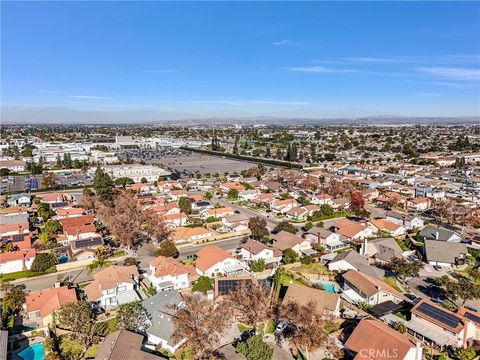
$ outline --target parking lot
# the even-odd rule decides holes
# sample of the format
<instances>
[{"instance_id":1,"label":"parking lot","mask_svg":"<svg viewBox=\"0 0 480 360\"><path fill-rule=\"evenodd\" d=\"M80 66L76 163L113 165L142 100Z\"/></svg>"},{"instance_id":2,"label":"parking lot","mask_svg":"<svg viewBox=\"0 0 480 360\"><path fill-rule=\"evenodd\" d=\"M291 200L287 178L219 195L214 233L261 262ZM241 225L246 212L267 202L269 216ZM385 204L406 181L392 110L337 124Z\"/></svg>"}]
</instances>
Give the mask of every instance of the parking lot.
<instances>
[{"instance_id":1,"label":"parking lot","mask_svg":"<svg viewBox=\"0 0 480 360\"><path fill-rule=\"evenodd\" d=\"M73 173L66 171L63 173L57 173L58 185L58 190L66 187L76 186L91 185L92 179L83 173ZM21 192L26 190L25 179L25 175L15 175L13 176L8 176L2 177L1 182L1 192ZM38 185L38 189L45 189L42 185L43 174L32 175L36 180Z\"/></svg>"}]
</instances>

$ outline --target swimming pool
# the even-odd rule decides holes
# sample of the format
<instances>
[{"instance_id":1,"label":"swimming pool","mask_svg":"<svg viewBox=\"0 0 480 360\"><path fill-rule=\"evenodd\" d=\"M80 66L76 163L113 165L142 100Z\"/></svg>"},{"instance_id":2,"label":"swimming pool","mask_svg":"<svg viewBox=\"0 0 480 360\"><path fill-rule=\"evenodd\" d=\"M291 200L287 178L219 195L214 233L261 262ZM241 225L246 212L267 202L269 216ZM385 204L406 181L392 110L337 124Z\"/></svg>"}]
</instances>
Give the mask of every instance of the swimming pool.
<instances>
[{"instance_id":1,"label":"swimming pool","mask_svg":"<svg viewBox=\"0 0 480 360\"><path fill-rule=\"evenodd\" d=\"M332 293L336 293L336 284L332 282L324 281L322 281L318 283L328 292Z\"/></svg>"},{"instance_id":2,"label":"swimming pool","mask_svg":"<svg viewBox=\"0 0 480 360\"><path fill-rule=\"evenodd\" d=\"M19 357L25 360L44 360L45 358L44 345L43 343L38 343L32 345L21 351L17 354Z\"/></svg>"}]
</instances>

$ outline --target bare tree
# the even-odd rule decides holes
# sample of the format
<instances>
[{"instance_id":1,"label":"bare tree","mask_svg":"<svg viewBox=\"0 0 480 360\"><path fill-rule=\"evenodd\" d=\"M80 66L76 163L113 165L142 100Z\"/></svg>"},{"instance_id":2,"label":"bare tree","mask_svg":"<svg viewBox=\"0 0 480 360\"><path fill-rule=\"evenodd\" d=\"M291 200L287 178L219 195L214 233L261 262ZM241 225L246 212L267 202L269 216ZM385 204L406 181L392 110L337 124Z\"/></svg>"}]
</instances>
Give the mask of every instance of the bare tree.
<instances>
[{"instance_id":1,"label":"bare tree","mask_svg":"<svg viewBox=\"0 0 480 360\"><path fill-rule=\"evenodd\" d=\"M129 248L133 246L137 245L143 241L151 239L158 240L167 236L169 232L164 222L149 211L144 211L137 202L134 194L126 191L122 191L114 198L112 207L106 205L101 203L97 205L97 214L99 218L109 229L111 234L118 243Z\"/></svg>"},{"instance_id":2,"label":"bare tree","mask_svg":"<svg viewBox=\"0 0 480 360\"><path fill-rule=\"evenodd\" d=\"M233 314L236 319L241 322L254 327L254 330L258 323L266 320L271 313L270 310L270 296L266 287L257 283L253 281L243 281L233 289L233 290L227 297L228 302L233 311Z\"/></svg>"},{"instance_id":3,"label":"bare tree","mask_svg":"<svg viewBox=\"0 0 480 360\"><path fill-rule=\"evenodd\" d=\"M222 334L227 328L231 318L231 314L228 306L222 306L222 304L216 304L208 300L200 294L196 293L197 294L184 296L185 307L177 310L173 318L173 323L175 328L173 338L177 341L187 338L187 343L193 347L194 359L207 359L212 358L219 343L220 338Z\"/></svg>"},{"instance_id":4,"label":"bare tree","mask_svg":"<svg viewBox=\"0 0 480 360\"><path fill-rule=\"evenodd\" d=\"M333 321L319 312L315 302L301 305L293 301L281 305L279 315L281 319L288 322L291 330L287 332L286 336L289 340L297 349L301 349L307 353L321 347L325 347L331 351L335 349L333 342L326 329L329 325L333 327Z\"/></svg>"},{"instance_id":5,"label":"bare tree","mask_svg":"<svg viewBox=\"0 0 480 360\"><path fill-rule=\"evenodd\" d=\"M42 182L43 187L47 188L48 189L55 187L58 181L58 178L56 174L52 172L50 172L43 175Z\"/></svg>"}]
</instances>

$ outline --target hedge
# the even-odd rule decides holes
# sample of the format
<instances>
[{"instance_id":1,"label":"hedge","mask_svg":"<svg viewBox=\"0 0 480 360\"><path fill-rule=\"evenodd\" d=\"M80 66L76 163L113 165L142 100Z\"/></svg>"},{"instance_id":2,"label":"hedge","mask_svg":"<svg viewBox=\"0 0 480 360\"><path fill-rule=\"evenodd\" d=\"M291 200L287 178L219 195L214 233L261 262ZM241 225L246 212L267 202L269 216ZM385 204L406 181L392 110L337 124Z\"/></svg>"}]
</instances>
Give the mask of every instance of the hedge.
<instances>
[{"instance_id":1,"label":"hedge","mask_svg":"<svg viewBox=\"0 0 480 360\"><path fill-rule=\"evenodd\" d=\"M287 161L271 159L262 158L251 156L235 154L224 152L210 150L202 149L187 147L179 147L183 150L212 155L226 157L234 159L243 160L258 163L267 164L285 167L290 168L303 169L303 165Z\"/></svg>"}]
</instances>

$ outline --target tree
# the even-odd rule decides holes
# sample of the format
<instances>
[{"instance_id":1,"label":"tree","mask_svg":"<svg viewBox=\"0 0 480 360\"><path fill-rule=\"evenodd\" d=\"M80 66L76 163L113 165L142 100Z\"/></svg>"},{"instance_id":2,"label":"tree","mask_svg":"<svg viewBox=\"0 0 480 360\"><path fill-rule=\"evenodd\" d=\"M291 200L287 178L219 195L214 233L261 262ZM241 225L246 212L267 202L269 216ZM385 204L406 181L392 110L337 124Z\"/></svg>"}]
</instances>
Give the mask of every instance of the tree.
<instances>
[{"instance_id":1,"label":"tree","mask_svg":"<svg viewBox=\"0 0 480 360\"><path fill-rule=\"evenodd\" d=\"M283 231L284 231L288 232L292 234L296 234L297 232L297 228L287 220L285 220L281 222L274 228L273 232L276 233Z\"/></svg>"},{"instance_id":2,"label":"tree","mask_svg":"<svg viewBox=\"0 0 480 360\"><path fill-rule=\"evenodd\" d=\"M326 328L333 326L333 322L318 311L317 305L313 302L301 305L295 302L291 301L280 307L279 315L281 319L288 322L292 328L286 335L291 344L295 345L298 349L302 349L307 353L321 347L329 348L334 346L331 342L332 340L329 336Z\"/></svg>"},{"instance_id":3,"label":"tree","mask_svg":"<svg viewBox=\"0 0 480 360\"><path fill-rule=\"evenodd\" d=\"M93 187L97 195L101 200L106 201L111 201L113 197L113 189L114 185L112 180L109 174L108 174L98 165L94 176L93 183Z\"/></svg>"},{"instance_id":4,"label":"tree","mask_svg":"<svg viewBox=\"0 0 480 360\"><path fill-rule=\"evenodd\" d=\"M205 197L205 199L209 201L211 200L213 196L212 192L207 192L204 197Z\"/></svg>"},{"instance_id":5,"label":"tree","mask_svg":"<svg viewBox=\"0 0 480 360\"><path fill-rule=\"evenodd\" d=\"M46 245L51 242L55 242L56 236L62 229L62 224L58 221L48 220L44 225L43 229L42 229L40 234L39 239L42 244Z\"/></svg>"},{"instance_id":6,"label":"tree","mask_svg":"<svg viewBox=\"0 0 480 360\"><path fill-rule=\"evenodd\" d=\"M365 203L362 192L356 191L351 194L350 208L355 212L361 211L364 207Z\"/></svg>"},{"instance_id":7,"label":"tree","mask_svg":"<svg viewBox=\"0 0 480 360\"><path fill-rule=\"evenodd\" d=\"M320 212L321 212L323 216L329 217L334 215L335 213L335 212L331 205L325 204L324 204L320 206Z\"/></svg>"},{"instance_id":8,"label":"tree","mask_svg":"<svg viewBox=\"0 0 480 360\"><path fill-rule=\"evenodd\" d=\"M37 205L37 212L38 216L42 218L45 221L51 217L55 214L50 208L48 204L44 203L41 203Z\"/></svg>"},{"instance_id":9,"label":"tree","mask_svg":"<svg viewBox=\"0 0 480 360\"><path fill-rule=\"evenodd\" d=\"M104 330L100 324L96 323L93 311L90 303L84 300L80 300L82 301L66 303L59 308L55 314L58 325L62 328L70 331L72 338L84 346L85 350L100 339L99 337L103 332Z\"/></svg>"},{"instance_id":10,"label":"tree","mask_svg":"<svg viewBox=\"0 0 480 360\"><path fill-rule=\"evenodd\" d=\"M136 265L137 263L137 259L134 257L128 257L124 259L123 264L125 266L129 266Z\"/></svg>"},{"instance_id":11,"label":"tree","mask_svg":"<svg viewBox=\"0 0 480 360\"><path fill-rule=\"evenodd\" d=\"M284 264L288 264L297 262L299 258L297 252L290 248L283 250L283 256L282 261Z\"/></svg>"},{"instance_id":12,"label":"tree","mask_svg":"<svg viewBox=\"0 0 480 360\"><path fill-rule=\"evenodd\" d=\"M97 207L97 216L108 229L116 242L128 248L135 246L145 241L152 240L157 241L166 237L169 233L164 221L158 217L155 213L148 211L144 211L131 192L121 191L115 198L112 203L113 207L108 206L108 204L99 204Z\"/></svg>"},{"instance_id":13,"label":"tree","mask_svg":"<svg viewBox=\"0 0 480 360\"><path fill-rule=\"evenodd\" d=\"M144 177L142 177L140 181L140 182L144 184L148 182L146 178Z\"/></svg>"},{"instance_id":14,"label":"tree","mask_svg":"<svg viewBox=\"0 0 480 360\"><path fill-rule=\"evenodd\" d=\"M227 296L227 301L233 311L233 316L239 321L256 329L258 323L266 320L270 314L270 299L268 289L264 286L252 280L240 282Z\"/></svg>"},{"instance_id":15,"label":"tree","mask_svg":"<svg viewBox=\"0 0 480 360\"><path fill-rule=\"evenodd\" d=\"M122 188L126 188L127 185L131 185L134 184L134 180L132 178L128 177L121 177L116 179L115 178L114 184L117 186L121 186Z\"/></svg>"},{"instance_id":16,"label":"tree","mask_svg":"<svg viewBox=\"0 0 480 360\"><path fill-rule=\"evenodd\" d=\"M95 204L96 206L95 199L95 195L93 191L91 189L85 188L82 192L82 197L79 205L83 208L88 211L95 210Z\"/></svg>"},{"instance_id":17,"label":"tree","mask_svg":"<svg viewBox=\"0 0 480 360\"><path fill-rule=\"evenodd\" d=\"M264 259L260 259L256 260L253 260L250 264L252 271L257 272L261 272L265 270L266 268L266 264Z\"/></svg>"},{"instance_id":18,"label":"tree","mask_svg":"<svg viewBox=\"0 0 480 360\"><path fill-rule=\"evenodd\" d=\"M186 214L191 214L192 210L192 203L190 199L185 197L181 197L178 202L178 204L182 212L183 212Z\"/></svg>"},{"instance_id":19,"label":"tree","mask_svg":"<svg viewBox=\"0 0 480 360\"><path fill-rule=\"evenodd\" d=\"M120 305L118 309L117 318L117 322L118 328L123 328L132 331L144 330L148 325L150 320L149 315L145 309L142 305L141 301L135 301L126 304Z\"/></svg>"},{"instance_id":20,"label":"tree","mask_svg":"<svg viewBox=\"0 0 480 360\"><path fill-rule=\"evenodd\" d=\"M227 195L228 199L233 200L237 200L238 198L238 191L236 189L232 188L228 191Z\"/></svg>"},{"instance_id":21,"label":"tree","mask_svg":"<svg viewBox=\"0 0 480 360\"><path fill-rule=\"evenodd\" d=\"M269 236L269 231L267 227L267 221L263 218L257 216L249 219L248 226L251 232L251 235L253 239L259 240L265 236Z\"/></svg>"},{"instance_id":22,"label":"tree","mask_svg":"<svg viewBox=\"0 0 480 360\"><path fill-rule=\"evenodd\" d=\"M58 259L56 254L51 253L37 253L35 258L32 263L31 269L29 269L33 272L44 272L48 270L54 266L58 263Z\"/></svg>"},{"instance_id":23,"label":"tree","mask_svg":"<svg viewBox=\"0 0 480 360\"><path fill-rule=\"evenodd\" d=\"M179 253L179 252L175 245L173 241L167 240L160 242L160 246L155 252L155 256L173 257L174 258L178 257Z\"/></svg>"},{"instance_id":24,"label":"tree","mask_svg":"<svg viewBox=\"0 0 480 360\"><path fill-rule=\"evenodd\" d=\"M42 186L45 188L49 189L53 188L57 185L58 181L58 178L56 174L52 172L47 172L49 173L44 174L42 178Z\"/></svg>"},{"instance_id":25,"label":"tree","mask_svg":"<svg viewBox=\"0 0 480 360\"><path fill-rule=\"evenodd\" d=\"M111 263L103 257L98 257L98 258L90 263L86 268L88 273L90 274L96 271L96 270L108 267Z\"/></svg>"},{"instance_id":26,"label":"tree","mask_svg":"<svg viewBox=\"0 0 480 360\"><path fill-rule=\"evenodd\" d=\"M445 275L436 279L436 283L440 286L444 287L448 296L455 299L459 298L463 300L463 304L469 300L475 300L480 298L480 286L466 279L457 281L451 279L448 275Z\"/></svg>"},{"instance_id":27,"label":"tree","mask_svg":"<svg viewBox=\"0 0 480 360\"><path fill-rule=\"evenodd\" d=\"M250 337L247 341L238 343L236 347L236 351L244 356L248 360L269 360L273 358L273 348L263 341L263 335L259 334Z\"/></svg>"},{"instance_id":28,"label":"tree","mask_svg":"<svg viewBox=\"0 0 480 360\"><path fill-rule=\"evenodd\" d=\"M187 345L191 346L194 359L204 359L214 354L216 347L218 346L221 335L226 329L230 323L231 316L228 306L223 306L209 301L204 297L193 294L184 296L184 307L176 311L173 317L174 331L172 338L176 341L186 339Z\"/></svg>"},{"instance_id":29,"label":"tree","mask_svg":"<svg viewBox=\"0 0 480 360\"><path fill-rule=\"evenodd\" d=\"M25 285L13 285L7 282L2 284L1 284L0 288L4 295L2 301L2 308L6 313L10 313L14 315L18 315L22 310L24 302L25 304L26 294Z\"/></svg>"},{"instance_id":30,"label":"tree","mask_svg":"<svg viewBox=\"0 0 480 360\"><path fill-rule=\"evenodd\" d=\"M456 349L454 354L457 359L460 360L473 360L476 356L476 350L471 347L467 347L469 348L458 348Z\"/></svg>"},{"instance_id":31,"label":"tree","mask_svg":"<svg viewBox=\"0 0 480 360\"><path fill-rule=\"evenodd\" d=\"M195 292L200 292L204 294L206 294L209 290L213 289L213 279L212 279L207 276L200 276L192 287L192 293Z\"/></svg>"},{"instance_id":32,"label":"tree","mask_svg":"<svg viewBox=\"0 0 480 360\"><path fill-rule=\"evenodd\" d=\"M311 222L307 222L303 227L304 231L308 231L313 227L313 223Z\"/></svg>"},{"instance_id":33,"label":"tree","mask_svg":"<svg viewBox=\"0 0 480 360\"><path fill-rule=\"evenodd\" d=\"M422 261L418 260L413 261L409 261L402 257L395 257L390 260L389 267L392 272L403 278L406 278L416 276L423 267L424 265Z\"/></svg>"}]
</instances>

